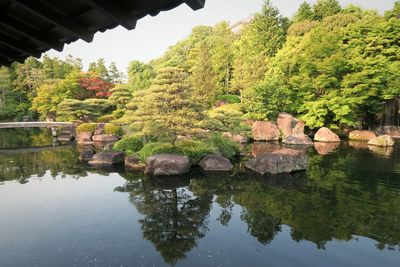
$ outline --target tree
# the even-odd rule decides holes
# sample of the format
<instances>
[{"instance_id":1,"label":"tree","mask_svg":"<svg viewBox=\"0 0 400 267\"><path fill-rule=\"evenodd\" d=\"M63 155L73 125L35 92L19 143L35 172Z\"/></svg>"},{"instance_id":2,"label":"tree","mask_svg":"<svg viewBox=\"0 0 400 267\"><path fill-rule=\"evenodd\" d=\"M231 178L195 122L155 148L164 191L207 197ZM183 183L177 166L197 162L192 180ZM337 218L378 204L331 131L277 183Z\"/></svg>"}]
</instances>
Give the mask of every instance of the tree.
<instances>
[{"instance_id":1,"label":"tree","mask_svg":"<svg viewBox=\"0 0 400 267\"><path fill-rule=\"evenodd\" d=\"M93 62L89 64L89 72L91 72L95 74L100 78L103 80L110 82L111 82L111 80L109 74L109 73L105 64L105 60L103 58L99 58L97 62Z\"/></svg>"},{"instance_id":2,"label":"tree","mask_svg":"<svg viewBox=\"0 0 400 267\"><path fill-rule=\"evenodd\" d=\"M119 84L110 90L111 95L109 98L109 100L114 102L119 105L119 108L124 109L126 104L132 99L132 93L130 89L127 85L123 84Z\"/></svg>"},{"instance_id":3,"label":"tree","mask_svg":"<svg viewBox=\"0 0 400 267\"><path fill-rule=\"evenodd\" d=\"M391 18L400 19L400 1L396 1L394 4L394 5L393 9L385 12L385 18L389 19Z\"/></svg>"},{"instance_id":4,"label":"tree","mask_svg":"<svg viewBox=\"0 0 400 267\"><path fill-rule=\"evenodd\" d=\"M124 75L123 72L119 71L115 63L116 62L111 62L111 63L109 67L109 71L108 69L109 74L110 82L116 84L122 83L124 79Z\"/></svg>"},{"instance_id":5,"label":"tree","mask_svg":"<svg viewBox=\"0 0 400 267\"><path fill-rule=\"evenodd\" d=\"M281 48L285 41L286 34L288 23L287 19L280 15L278 9L272 6L271 1L266 0L261 13L257 13L249 24L244 27L239 38L235 44L235 59L232 85L235 92L240 92L245 89L253 86L262 80L267 70L267 60L274 56L279 49Z\"/></svg>"},{"instance_id":6,"label":"tree","mask_svg":"<svg viewBox=\"0 0 400 267\"><path fill-rule=\"evenodd\" d=\"M322 20L323 18L337 14L341 11L341 7L338 1L336 0L318 0L313 7L314 11L314 19L318 20Z\"/></svg>"},{"instance_id":7,"label":"tree","mask_svg":"<svg viewBox=\"0 0 400 267\"><path fill-rule=\"evenodd\" d=\"M137 61L133 61L129 63L128 72L128 85L131 87L132 91L135 91L147 89L151 84L152 81L156 75L156 73L151 65L142 63L143 62Z\"/></svg>"},{"instance_id":8,"label":"tree","mask_svg":"<svg viewBox=\"0 0 400 267\"><path fill-rule=\"evenodd\" d=\"M212 68L210 49L205 40L204 42L200 42L197 46L190 51L188 64L191 66L190 71L190 82L193 89L194 97L201 103L203 103L205 108L207 108L216 100L217 96L223 93L218 91L217 78Z\"/></svg>"},{"instance_id":9,"label":"tree","mask_svg":"<svg viewBox=\"0 0 400 267\"><path fill-rule=\"evenodd\" d=\"M105 80L104 80L100 77L90 73L79 79L79 85L83 88L94 93L95 98L108 98L111 94L110 89L114 87L114 84Z\"/></svg>"},{"instance_id":10,"label":"tree","mask_svg":"<svg viewBox=\"0 0 400 267\"><path fill-rule=\"evenodd\" d=\"M120 119L126 123L143 123L144 127L142 131L146 132L148 128L150 132L169 136L174 142L178 135L191 134L197 134L200 130L198 126L199 121L202 117L202 107L193 96L193 90L189 85L187 81L187 74L181 69L172 67L168 67L160 70L157 75L152 84L148 89L134 92L132 100L127 106L127 110L124 117Z\"/></svg>"},{"instance_id":11,"label":"tree","mask_svg":"<svg viewBox=\"0 0 400 267\"><path fill-rule=\"evenodd\" d=\"M298 10L295 14L293 18L293 22L297 23L306 20L313 20L315 16L312 6L307 2L305 0L300 6Z\"/></svg>"}]
</instances>

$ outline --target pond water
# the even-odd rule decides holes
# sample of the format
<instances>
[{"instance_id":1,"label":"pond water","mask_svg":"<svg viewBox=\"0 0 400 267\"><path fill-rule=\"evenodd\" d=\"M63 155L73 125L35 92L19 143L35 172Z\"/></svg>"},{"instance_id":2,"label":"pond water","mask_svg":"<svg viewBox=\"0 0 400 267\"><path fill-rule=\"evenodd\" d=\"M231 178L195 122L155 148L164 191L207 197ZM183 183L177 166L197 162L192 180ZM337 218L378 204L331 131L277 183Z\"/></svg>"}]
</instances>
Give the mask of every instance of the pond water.
<instances>
[{"instance_id":1,"label":"pond water","mask_svg":"<svg viewBox=\"0 0 400 267\"><path fill-rule=\"evenodd\" d=\"M400 146L390 150L371 150L363 145L343 143L332 153L320 156L312 147L308 152L310 161L308 171L285 176L263 177L238 172L239 165L234 175L206 177L195 170L184 177L156 179L126 171L122 168L108 169L94 169L78 162L78 150L73 145L34 150L9 150L13 148L51 144L46 131L27 133L24 139L21 132L0 134L0 144L9 149L0 149L0 266L261 266L400 266Z\"/></svg>"}]
</instances>

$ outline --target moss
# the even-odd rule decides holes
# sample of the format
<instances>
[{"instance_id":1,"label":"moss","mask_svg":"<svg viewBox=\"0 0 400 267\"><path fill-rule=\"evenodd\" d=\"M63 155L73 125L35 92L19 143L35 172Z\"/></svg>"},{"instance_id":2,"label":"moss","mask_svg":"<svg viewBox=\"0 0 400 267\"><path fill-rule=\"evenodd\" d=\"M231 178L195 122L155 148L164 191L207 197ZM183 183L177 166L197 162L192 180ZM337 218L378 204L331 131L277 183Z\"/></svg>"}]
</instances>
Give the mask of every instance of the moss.
<instances>
[{"instance_id":1,"label":"moss","mask_svg":"<svg viewBox=\"0 0 400 267\"><path fill-rule=\"evenodd\" d=\"M223 137L219 134L215 134L211 140L209 140L214 148L216 150L222 153L225 157L229 159L233 159L240 153L240 149L238 144L235 142L229 139Z\"/></svg>"},{"instance_id":2,"label":"moss","mask_svg":"<svg viewBox=\"0 0 400 267\"><path fill-rule=\"evenodd\" d=\"M82 123L84 124L80 124L76 129L76 132L77 134L85 132L88 132L93 133L96 129L96 124L94 123Z\"/></svg>"},{"instance_id":3,"label":"moss","mask_svg":"<svg viewBox=\"0 0 400 267\"><path fill-rule=\"evenodd\" d=\"M178 151L176 147L169 143L153 142L154 143L149 143L143 146L143 147L138 153L139 156L142 161L146 161L148 157L152 156L153 155L164 153L168 153L181 154L180 151Z\"/></svg>"},{"instance_id":4,"label":"moss","mask_svg":"<svg viewBox=\"0 0 400 267\"><path fill-rule=\"evenodd\" d=\"M105 134L111 134L119 136L121 136L123 133L122 127L111 124L106 124L104 130Z\"/></svg>"},{"instance_id":5,"label":"moss","mask_svg":"<svg viewBox=\"0 0 400 267\"><path fill-rule=\"evenodd\" d=\"M125 137L113 145L113 150L126 152L127 154L131 154L135 152L137 152L142 149L144 145L143 138L143 137L139 135L135 135L133 136L129 136Z\"/></svg>"}]
</instances>

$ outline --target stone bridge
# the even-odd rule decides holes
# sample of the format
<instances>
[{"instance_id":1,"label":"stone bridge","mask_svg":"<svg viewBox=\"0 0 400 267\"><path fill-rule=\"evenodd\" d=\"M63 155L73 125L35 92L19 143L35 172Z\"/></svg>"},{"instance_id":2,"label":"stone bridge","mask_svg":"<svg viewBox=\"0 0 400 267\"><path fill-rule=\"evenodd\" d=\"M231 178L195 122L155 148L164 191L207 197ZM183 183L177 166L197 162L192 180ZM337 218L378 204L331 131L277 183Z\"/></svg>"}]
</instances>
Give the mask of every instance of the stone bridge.
<instances>
[{"instance_id":1,"label":"stone bridge","mask_svg":"<svg viewBox=\"0 0 400 267\"><path fill-rule=\"evenodd\" d=\"M75 132L76 124L71 122L8 122L4 123L0 123L0 129L26 128L51 128L52 132L52 136L55 138L57 138L57 136L60 141L67 141L72 140L75 136ZM59 127L62 131L57 131L58 129ZM59 134L61 136L58 136L58 132Z\"/></svg>"}]
</instances>

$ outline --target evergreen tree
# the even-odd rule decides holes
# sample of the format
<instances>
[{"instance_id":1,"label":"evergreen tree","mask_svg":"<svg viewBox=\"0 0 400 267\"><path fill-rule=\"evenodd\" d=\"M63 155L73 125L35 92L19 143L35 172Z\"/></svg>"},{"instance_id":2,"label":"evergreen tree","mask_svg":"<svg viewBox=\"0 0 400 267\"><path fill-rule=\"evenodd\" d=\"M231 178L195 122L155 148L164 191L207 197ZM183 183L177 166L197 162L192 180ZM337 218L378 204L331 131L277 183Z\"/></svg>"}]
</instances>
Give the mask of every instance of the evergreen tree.
<instances>
[{"instance_id":1,"label":"evergreen tree","mask_svg":"<svg viewBox=\"0 0 400 267\"><path fill-rule=\"evenodd\" d=\"M232 85L236 92L240 92L258 83L264 76L267 69L267 60L275 55L277 51L281 48L285 40L288 23L287 19L281 16L277 8L273 7L270 1L266 0L261 13L257 13L249 24L244 27L236 44L236 56L235 60Z\"/></svg>"},{"instance_id":2,"label":"evergreen tree","mask_svg":"<svg viewBox=\"0 0 400 267\"><path fill-rule=\"evenodd\" d=\"M122 83L124 79L124 74L120 71L118 69L115 62L111 62L110 66L109 67L109 71L108 69L109 74L110 82L116 84Z\"/></svg>"},{"instance_id":3,"label":"evergreen tree","mask_svg":"<svg viewBox=\"0 0 400 267\"><path fill-rule=\"evenodd\" d=\"M110 90L111 94L111 95L109 98L110 101L112 101L118 105L118 108L123 109L124 109L126 104L132 99L132 93L127 85L123 84L119 84Z\"/></svg>"},{"instance_id":4,"label":"evergreen tree","mask_svg":"<svg viewBox=\"0 0 400 267\"><path fill-rule=\"evenodd\" d=\"M294 22L301 22L305 20L313 20L315 16L312 6L307 2L305 0L300 6L298 10L294 16L293 19Z\"/></svg>"},{"instance_id":5,"label":"evergreen tree","mask_svg":"<svg viewBox=\"0 0 400 267\"><path fill-rule=\"evenodd\" d=\"M137 91L133 95L133 99L127 106L127 111L125 115L121 120L130 122L141 123L145 127L141 130L146 134L150 131L154 133L169 137L175 140L178 134L197 134L200 130L197 125L202 117L201 111L201 107L193 97L193 91L187 81L187 74L181 69L172 67L168 67L160 70L157 76L150 87L146 90Z\"/></svg>"},{"instance_id":6,"label":"evergreen tree","mask_svg":"<svg viewBox=\"0 0 400 267\"><path fill-rule=\"evenodd\" d=\"M314 13L314 19L318 20L322 20L323 18L337 14L341 11L341 7L338 1L336 0L318 0L314 6L313 5Z\"/></svg>"},{"instance_id":7,"label":"evergreen tree","mask_svg":"<svg viewBox=\"0 0 400 267\"><path fill-rule=\"evenodd\" d=\"M156 74L156 73L151 65L143 63L139 61L133 61L129 63L128 72L128 85L131 87L132 91L135 91L147 89L150 85Z\"/></svg>"},{"instance_id":8,"label":"evergreen tree","mask_svg":"<svg viewBox=\"0 0 400 267\"><path fill-rule=\"evenodd\" d=\"M95 73L96 74L103 80L110 82L111 81L108 70L105 64L105 60L103 58L99 58L97 62L93 62L89 64L89 72Z\"/></svg>"}]
</instances>

